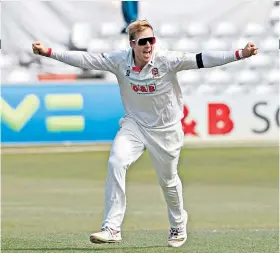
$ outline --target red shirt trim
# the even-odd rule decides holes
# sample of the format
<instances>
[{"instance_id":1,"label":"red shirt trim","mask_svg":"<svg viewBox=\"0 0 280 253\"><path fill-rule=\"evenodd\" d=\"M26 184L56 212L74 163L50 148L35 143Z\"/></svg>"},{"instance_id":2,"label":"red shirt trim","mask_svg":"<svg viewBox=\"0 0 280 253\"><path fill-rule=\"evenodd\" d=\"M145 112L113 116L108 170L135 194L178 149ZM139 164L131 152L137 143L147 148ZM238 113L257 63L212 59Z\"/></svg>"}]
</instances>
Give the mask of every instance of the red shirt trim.
<instances>
[{"instance_id":1,"label":"red shirt trim","mask_svg":"<svg viewBox=\"0 0 280 253\"><path fill-rule=\"evenodd\" d=\"M239 50L236 50L235 55L238 61L239 60L241 59L241 58L239 54Z\"/></svg>"},{"instance_id":2,"label":"red shirt trim","mask_svg":"<svg viewBox=\"0 0 280 253\"><path fill-rule=\"evenodd\" d=\"M132 70L136 72L141 72L142 69L138 67L134 66L133 65Z\"/></svg>"}]
</instances>

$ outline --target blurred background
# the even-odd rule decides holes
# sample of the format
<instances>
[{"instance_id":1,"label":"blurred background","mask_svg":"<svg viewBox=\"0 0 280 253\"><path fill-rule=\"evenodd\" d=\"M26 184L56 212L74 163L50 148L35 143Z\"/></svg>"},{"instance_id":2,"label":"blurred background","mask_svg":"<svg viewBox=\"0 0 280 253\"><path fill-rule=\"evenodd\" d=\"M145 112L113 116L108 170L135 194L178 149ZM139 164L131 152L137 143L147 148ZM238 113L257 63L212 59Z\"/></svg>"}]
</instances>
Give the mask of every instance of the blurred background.
<instances>
[{"instance_id":1,"label":"blurred background","mask_svg":"<svg viewBox=\"0 0 280 253\"><path fill-rule=\"evenodd\" d=\"M128 171L127 190L128 209L123 228L124 241L120 246L102 245L93 245L88 242L88 234L99 229L104 207L104 190L110 146L119 128L119 121L124 113L116 77L108 72L82 70L32 53L32 42L38 40L57 51L75 50L99 53L128 48L128 39L125 30L127 23L135 19L147 19L153 26L160 45L171 50L192 52L241 49L250 41L256 42L260 54L249 59L210 69L183 71L178 74L185 102L182 124L185 135L185 147L182 151L179 167L179 171L184 187L185 206L189 212L189 242L176 252L211 253L270 253L279 252L279 149L279 1L273 0L177 0L167 1L157 0L129 1L27 1L1 1L1 108L1 151L2 199L1 203L2 247L6 252L87 252L93 249L117 252L165 252L168 225L166 207L149 157L146 152Z\"/></svg>"},{"instance_id":2,"label":"blurred background","mask_svg":"<svg viewBox=\"0 0 280 253\"><path fill-rule=\"evenodd\" d=\"M120 1L69 1L61 3L53 1L5 1L1 3L2 13L2 53L1 57L2 79L2 84L38 82L56 78L47 74L58 74L60 79L88 79L92 82L99 81L116 82L115 77L110 74L97 71L87 72L44 57L34 56L31 51L32 41L39 40L56 50L83 50L93 52L103 52L127 48L128 42L126 34L120 32L126 25L125 20L142 19L146 18L153 26L162 46L171 50L198 52L209 50L234 50L244 47L248 41L254 41L259 47L259 55L248 61L240 62L215 69L198 72L183 72L178 75L185 92L215 94L223 92L229 93L250 92L263 94L276 92L279 78L279 59L278 55L279 47L279 1L269 0L264 1L256 0L236 0L231 2L219 0L203 1L181 1L167 2L163 4L158 0L140 2L136 12L133 6L123 7Z\"/></svg>"},{"instance_id":3,"label":"blurred background","mask_svg":"<svg viewBox=\"0 0 280 253\"><path fill-rule=\"evenodd\" d=\"M118 119L124 115L119 95L117 81L114 75L108 72L79 69L48 58L34 55L31 49L32 42L38 40L57 51L70 50L78 50L98 53L124 49L129 46L125 27L134 19L147 19L154 27L160 46L172 50L198 53L202 51L231 50L242 48L250 41L255 42L259 48L259 54L249 59L210 69L183 71L177 74L182 88L186 103L184 123L185 131L189 141L219 140L248 141L257 140L275 142L278 137L279 115L278 97L279 87L279 1L262 0L238 0L227 2L221 0L201 1L179 1L162 3L158 0L148 1L69 1L65 2L45 1L5 1L1 3L1 26L2 30L1 67L2 94L8 106L16 106L30 93L37 93L38 102L23 120L11 118L8 110L2 117L6 123L1 130L3 143L23 140L31 142L78 141L84 142L91 141L111 142L118 128ZM65 110L66 105L58 105L58 108L48 108L48 101L57 98L50 94L50 89L57 89L54 95L67 94L61 100L67 99L67 103L74 103L73 111L77 115L76 102L83 115L68 121L58 122L47 117L50 111L55 114L66 115L58 110ZM232 126L226 126L226 113L227 109ZM55 124L56 132L61 130L61 134L49 135ZM188 125L195 121L197 131L191 130ZM100 128L97 123L110 125L109 129ZM37 136L32 128L41 123L40 128L36 127ZM221 116L216 112L223 108ZM73 132L66 128L74 128ZM34 102L31 98L30 106ZM104 114L98 113L102 109ZM212 106L211 101L217 104ZM215 139L210 132L214 133ZM91 99L90 95L96 99Z\"/></svg>"}]
</instances>

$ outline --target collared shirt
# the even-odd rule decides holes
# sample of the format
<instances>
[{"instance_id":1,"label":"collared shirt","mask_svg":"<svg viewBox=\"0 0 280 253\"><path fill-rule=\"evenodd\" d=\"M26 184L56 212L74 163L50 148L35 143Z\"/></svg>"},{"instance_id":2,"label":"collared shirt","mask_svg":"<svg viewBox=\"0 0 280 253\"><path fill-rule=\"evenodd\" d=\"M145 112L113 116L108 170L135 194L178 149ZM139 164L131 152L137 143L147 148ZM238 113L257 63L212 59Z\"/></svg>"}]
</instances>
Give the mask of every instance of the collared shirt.
<instances>
[{"instance_id":1,"label":"collared shirt","mask_svg":"<svg viewBox=\"0 0 280 253\"><path fill-rule=\"evenodd\" d=\"M109 71L115 74L119 84L121 96L125 111L126 117L130 117L140 124L146 127L159 128L167 127L177 123L183 118L183 97L181 89L177 79L176 73L182 70L195 69L203 67L204 60L210 67L211 63L214 66L224 64L236 60L232 52L213 53L205 56L202 61L201 54L186 53L159 49L155 47L151 59L141 70L135 67L132 48L122 51L115 51L108 53L97 54L85 52L78 52L70 51L61 53L52 51L51 57L55 59L71 65L85 69L93 69Z\"/></svg>"},{"instance_id":2,"label":"collared shirt","mask_svg":"<svg viewBox=\"0 0 280 253\"><path fill-rule=\"evenodd\" d=\"M156 128L166 127L179 122L183 116L183 99L182 92L177 80L176 73L179 69L179 65L182 60L186 61L184 69L197 68L196 57L190 54L187 56L180 53L161 50L155 48L152 56L149 62L141 70L136 67L135 66L133 55L133 51L130 49L124 52L123 60L119 64L117 70L115 73L120 86L121 95L126 114L127 117L131 117L139 123L147 127L158 127ZM184 59L183 57L188 57Z\"/></svg>"}]
</instances>

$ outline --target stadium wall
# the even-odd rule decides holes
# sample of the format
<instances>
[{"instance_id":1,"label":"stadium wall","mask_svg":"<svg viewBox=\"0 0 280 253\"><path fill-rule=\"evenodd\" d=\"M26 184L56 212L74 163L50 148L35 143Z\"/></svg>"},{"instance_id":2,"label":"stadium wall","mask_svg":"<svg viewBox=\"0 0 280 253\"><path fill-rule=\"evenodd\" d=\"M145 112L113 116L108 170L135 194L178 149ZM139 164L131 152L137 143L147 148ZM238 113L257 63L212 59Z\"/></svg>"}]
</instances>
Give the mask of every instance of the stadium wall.
<instances>
[{"instance_id":1,"label":"stadium wall","mask_svg":"<svg viewBox=\"0 0 280 253\"><path fill-rule=\"evenodd\" d=\"M120 1L103 0L99 1L54 1L26 0L24 1L3 1L0 3L1 9L1 24L2 52L11 54L25 51L29 52L31 43L36 40L43 41L46 45L50 45L54 48L63 48L68 45L70 32L74 24L78 22L88 22L92 27L92 31L95 36L98 36L102 23L107 22L113 22L119 24L121 30L124 24L122 14ZM250 22L258 23L263 25L267 24L272 7L272 0L266 0L259 1L255 0L236 0L232 1L216 0L198 0L194 1L190 0L182 0L164 1L164 5L161 0L142 0L140 4L139 18L147 18L154 26L157 33L158 25L165 22L173 22L187 27L188 24L193 21L198 21L212 26L219 22L226 21L234 23L238 28L242 28Z\"/></svg>"},{"instance_id":2,"label":"stadium wall","mask_svg":"<svg viewBox=\"0 0 280 253\"><path fill-rule=\"evenodd\" d=\"M67 144L111 143L119 127L119 119L125 115L119 92L119 87L115 84L99 84L95 85L85 84L68 84L24 85L12 85L2 86L1 109L1 145L40 145ZM277 94L264 97L252 94L242 94L237 97L228 95L212 96L185 96L184 116L182 123L185 134L186 145L213 145L255 143L277 145L279 138L279 100Z\"/></svg>"}]
</instances>

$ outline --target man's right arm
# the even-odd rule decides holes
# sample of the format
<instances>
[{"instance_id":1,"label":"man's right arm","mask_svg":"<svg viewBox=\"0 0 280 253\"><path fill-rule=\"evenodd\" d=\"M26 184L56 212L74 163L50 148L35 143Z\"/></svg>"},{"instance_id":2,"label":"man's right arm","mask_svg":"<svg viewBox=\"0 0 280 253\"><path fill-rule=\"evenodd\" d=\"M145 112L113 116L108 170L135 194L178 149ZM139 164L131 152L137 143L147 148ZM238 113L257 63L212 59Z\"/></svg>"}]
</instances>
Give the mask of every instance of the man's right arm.
<instances>
[{"instance_id":1,"label":"man's right arm","mask_svg":"<svg viewBox=\"0 0 280 253\"><path fill-rule=\"evenodd\" d=\"M80 51L70 51L58 52L50 48L47 48L39 42L34 42L32 45L33 51L34 53L54 59L72 66L78 67L84 69L93 69L98 70L109 71L115 73L117 66L116 62L118 61L120 56L120 52L104 53L91 53Z\"/></svg>"}]
</instances>

